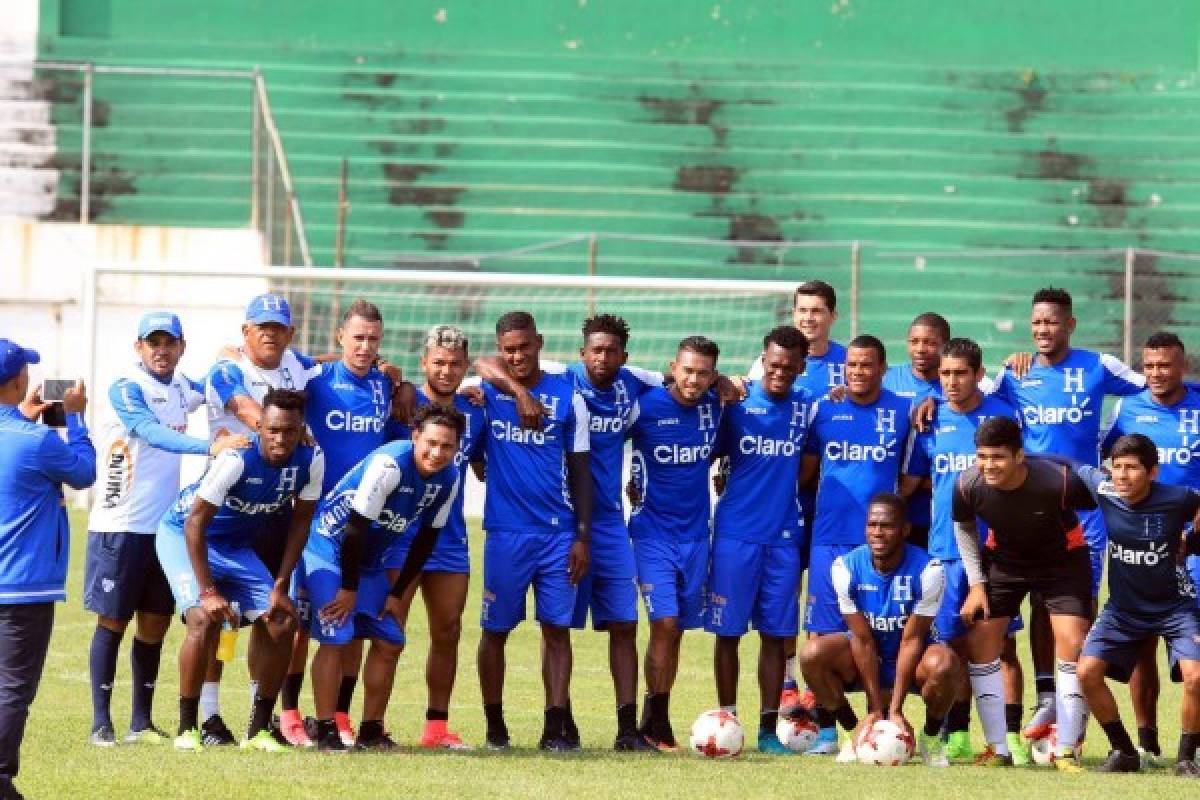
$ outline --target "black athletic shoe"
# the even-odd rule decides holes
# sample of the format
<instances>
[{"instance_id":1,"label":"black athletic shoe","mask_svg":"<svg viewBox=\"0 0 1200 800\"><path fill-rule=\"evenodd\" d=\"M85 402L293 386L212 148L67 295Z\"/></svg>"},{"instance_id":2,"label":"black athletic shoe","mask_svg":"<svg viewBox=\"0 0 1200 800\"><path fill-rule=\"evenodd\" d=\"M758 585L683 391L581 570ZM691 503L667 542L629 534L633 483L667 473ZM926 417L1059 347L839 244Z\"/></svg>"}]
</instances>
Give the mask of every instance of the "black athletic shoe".
<instances>
[{"instance_id":1,"label":"black athletic shoe","mask_svg":"<svg viewBox=\"0 0 1200 800\"><path fill-rule=\"evenodd\" d=\"M235 737L226 725L220 715L214 715L202 723L200 731L203 745L208 746L233 746L237 744Z\"/></svg>"},{"instance_id":2,"label":"black athletic shoe","mask_svg":"<svg viewBox=\"0 0 1200 800\"><path fill-rule=\"evenodd\" d=\"M581 746L568 740L564 737L560 736L555 738L547 739L544 737L539 742L538 748L543 751L554 753L572 753L581 751Z\"/></svg>"},{"instance_id":3,"label":"black athletic shoe","mask_svg":"<svg viewBox=\"0 0 1200 800\"><path fill-rule=\"evenodd\" d=\"M657 748L648 743L642 735L637 733L630 733L628 734L619 734L615 739L613 747L614 751L623 752L656 752Z\"/></svg>"},{"instance_id":4,"label":"black athletic shoe","mask_svg":"<svg viewBox=\"0 0 1200 800\"><path fill-rule=\"evenodd\" d=\"M316 750L319 752L333 754L344 754L349 752L349 749L342 739L336 729L316 739Z\"/></svg>"},{"instance_id":5,"label":"black athletic shoe","mask_svg":"<svg viewBox=\"0 0 1200 800\"><path fill-rule=\"evenodd\" d=\"M268 727L269 733L276 742L290 749L294 746L284 735L280 726L278 715L273 715Z\"/></svg>"},{"instance_id":6,"label":"black athletic shoe","mask_svg":"<svg viewBox=\"0 0 1200 800\"><path fill-rule=\"evenodd\" d=\"M1176 776L1195 779L1200 778L1200 765L1193 761L1188 760L1186 761L1180 761L1176 762L1174 771Z\"/></svg>"},{"instance_id":7,"label":"black athletic shoe","mask_svg":"<svg viewBox=\"0 0 1200 800\"><path fill-rule=\"evenodd\" d=\"M303 719L303 724L305 732L310 740L310 741L315 742L318 738L319 734L319 730L316 718L311 716L305 716Z\"/></svg>"},{"instance_id":8,"label":"black athletic shoe","mask_svg":"<svg viewBox=\"0 0 1200 800\"><path fill-rule=\"evenodd\" d=\"M1141 767L1140 757L1136 754L1128 754L1112 749L1103 763L1098 766L1095 771L1103 773L1132 773L1139 772Z\"/></svg>"},{"instance_id":9,"label":"black athletic shoe","mask_svg":"<svg viewBox=\"0 0 1200 800\"><path fill-rule=\"evenodd\" d=\"M90 735L90 743L95 746L107 748L114 747L117 743L113 726L105 724L92 731Z\"/></svg>"},{"instance_id":10,"label":"black athletic shoe","mask_svg":"<svg viewBox=\"0 0 1200 800\"><path fill-rule=\"evenodd\" d=\"M383 752L389 752L398 749L398 745L386 732L375 736L364 736L360 734L357 738L354 747L354 751Z\"/></svg>"}]
</instances>

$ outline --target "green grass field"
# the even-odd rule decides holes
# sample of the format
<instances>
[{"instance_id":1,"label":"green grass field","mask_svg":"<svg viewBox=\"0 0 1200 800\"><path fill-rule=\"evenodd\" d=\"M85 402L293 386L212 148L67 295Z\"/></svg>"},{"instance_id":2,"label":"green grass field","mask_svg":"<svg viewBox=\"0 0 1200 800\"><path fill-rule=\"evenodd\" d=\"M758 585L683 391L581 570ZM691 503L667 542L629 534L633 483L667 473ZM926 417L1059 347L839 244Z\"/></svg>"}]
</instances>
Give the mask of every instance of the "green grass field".
<instances>
[{"instance_id":1,"label":"green grass field","mask_svg":"<svg viewBox=\"0 0 1200 800\"><path fill-rule=\"evenodd\" d=\"M770 758L748 753L733 761L710 762L693 755L615 754L610 751L615 722L604 635L576 632L573 702L586 747L583 755L547 756L535 750L543 710L537 626L526 623L510 639L506 710L516 749L511 755L427 753L413 747L422 725L425 695L423 672L426 643L423 609L413 609L409 650L403 656L387 722L396 738L407 746L398 754L331 757L312 753L264 754L212 749L200 754L177 753L169 747L130 746L100 751L86 743L91 719L86 658L94 621L80 606L85 521L76 514L69 603L60 606L44 679L29 722L18 784L30 798L283 798L485 797L689 797L791 797L817 793L822 797L877 798L909 797L1134 798L1195 797L1196 787L1163 771L1134 776L1065 776L1043 768L988 770L964 766L939 771L916 766L892 769L835 765L830 758ZM715 705L710 636L694 632L688 635L672 709L676 732L685 735L695 715ZM484 730L473 657L478 635L478 580L474 581L466 618L458 685L450 721L469 743L481 744ZM173 733L176 724L177 674L175 658L182 628L174 626L166 644L155 721ZM238 661L226 672L222 702L225 717L235 731L243 727L248 701L242 636ZM756 642L749 636L743 645L742 717L752 723L757 718ZM1167 753L1173 755L1178 733L1179 688L1167 683L1161 705L1161 739ZM120 735L129 722L128 636L118 670L113 715ZM1095 764L1107 749L1102 732L1094 723L1089 732L1088 764ZM919 725L924 713L911 701L910 720ZM481 535L472 538L477 566ZM1131 730L1132 718L1126 701L1122 711ZM303 706L312 709L306 690Z\"/></svg>"}]
</instances>

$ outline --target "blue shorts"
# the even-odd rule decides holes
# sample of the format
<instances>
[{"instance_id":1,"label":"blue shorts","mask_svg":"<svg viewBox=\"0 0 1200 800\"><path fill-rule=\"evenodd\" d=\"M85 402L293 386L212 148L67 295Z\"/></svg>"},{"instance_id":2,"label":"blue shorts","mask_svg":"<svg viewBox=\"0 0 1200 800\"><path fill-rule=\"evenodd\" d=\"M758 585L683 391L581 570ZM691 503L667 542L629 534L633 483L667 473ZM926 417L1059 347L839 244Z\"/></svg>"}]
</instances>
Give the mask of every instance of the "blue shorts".
<instances>
[{"instance_id":1,"label":"blue shorts","mask_svg":"<svg viewBox=\"0 0 1200 800\"><path fill-rule=\"evenodd\" d=\"M274 578L249 543L226 542L219 538L207 540L209 566L214 586L227 601L238 604L242 618L252 622L270 607L270 594L274 585ZM161 527L155 538L157 554L175 599L176 607L182 612L199 605L199 587L187 553L185 537L175 530Z\"/></svg>"},{"instance_id":2,"label":"blue shorts","mask_svg":"<svg viewBox=\"0 0 1200 800\"><path fill-rule=\"evenodd\" d=\"M428 559L423 567L421 572L441 572L470 574L470 564L466 538L449 534L447 529L443 528ZM382 562L385 569L402 569L407 558L415 533L396 537L387 547L382 556Z\"/></svg>"},{"instance_id":3,"label":"blue shorts","mask_svg":"<svg viewBox=\"0 0 1200 800\"><path fill-rule=\"evenodd\" d=\"M623 521L593 524L588 571L578 585L571 626L579 630L585 628L589 610L594 629L602 629L609 623L636 622L638 618L636 570L633 548Z\"/></svg>"},{"instance_id":4,"label":"blue shorts","mask_svg":"<svg viewBox=\"0 0 1200 800\"><path fill-rule=\"evenodd\" d=\"M293 594L298 606L304 605L304 613L312 638L319 643L343 645L355 639L378 639L391 644L401 645L405 644L405 633L390 614L379 620L392 585L386 570L380 567L364 567L361 571L354 612L340 625L325 622L319 619L319 610L334 599L340 587L342 574L338 558L328 539L317 534L312 534L296 573Z\"/></svg>"},{"instance_id":5,"label":"blue shorts","mask_svg":"<svg viewBox=\"0 0 1200 800\"><path fill-rule=\"evenodd\" d=\"M834 561L839 557L855 549L856 545L814 545L811 548L808 577L805 617L805 630L811 633L822 634L844 632L848 630L838 604L836 591L832 583L831 570Z\"/></svg>"},{"instance_id":6,"label":"blue shorts","mask_svg":"<svg viewBox=\"0 0 1200 800\"><path fill-rule=\"evenodd\" d=\"M570 532L528 533L505 530L487 531L484 550L484 582L480 624L483 629L492 632L507 632L513 630L526 616L526 596L531 586L534 590L536 619L543 624L566 627L572 623L577 588L570 583L568 571L569 554L575 540Z\"/></svg>"},{"instance_id":7,"label":"blue shorts","mask_svg":"<svg viewBox=\"0 0 1200 800\"><path fill-rule=\"evenodd\" d=\"M882 691L892 691L895 685L898 660L894 658L884 658L880 657L878 661L879 667L879 686ZM844 687L844 691L851 692L863 691L861 676L856 675L855 679L849 684ZM908 694L920 694L921 688L914 675L914 679L908 689ZM845 632L847 639L852 638L852 633ZM927 641L925 647L936 642Z\"/></svg>"},{"instance_id":8,"label":"blue shorts","mask_svg":"<svg viewBox=\"0 0 1200 800\"><path fill-rule=\"evenodd\" d=\"M699 629L704 624L706 591L705 587L709 569L710 544L708 538L680 541L671 538L638 538L633 541L639 585L649 621L675 617L680 630Z\"/></svg>"},{"instance_id":9,"label":"blue shorts","mask_svg":"<svg viewBox=\"0 0 1200 800\"><path fill-rule=\"evenodd\" d=\"M1108 535L1102 511L1098 509L1077 512L1083 527L1084 536L1088 545L1092 571L1092 594L1094 598L1099 596L1104 567L1107 556L1107 547Z\"/></svg>"},{"instance_id":10,"label":"blue shorts","mask_svg":"<svg viewBox=\"0 0 1200 800\"><path fill-rule=\"evenodd\" d=\"M1200 661L1200 613L1189 603L1169 612L1150 615L1140 615L1106 605L1089 632L1082 649L1082 656L1094 657L1106 661L1108 677L1123 683L1128 683L1145 639L1161 635L1167 645L1172 680L1180 682L1178 662L1182 660Z\"/></svg>"},{"instance_id":11,"label":"blue shorts","mask_svg":"<svg viewBox=\"0 0 1200 800\"><path fill-rule=\"evenodd\" d=\"M739 637L746 633L750 624L762 634L778 637L795 636L798 632L798 592L801 572L799 548L793 543L769 545L716 536L713 541L709 578L705 630L718 636Z\"/></svg>"},{"instance_id":12,"label":"blue shorts","mask_svg":"<svg viewBox=\"0 0 1200 800\"><path fill-rule=\"evenodd\" d=\"M84 581L84 607L101 616L124 621L130 620L136 611L169 616L174 611L174 598L159 561L155 544L156 536L152 534L125 532L90 532L87 541Z\"/></svg>"},{"instance_id":13,"label":"blue shorts","mask_svg":"<svg viewBox=\"0 0 1200 800\"><path fill-rule=\"evenodd\" d=\"M968 628L962 620L960 611L969 590L969 585L961 559L944 559L942 563L946 580L942 603L934 620L931 635L934 641L947 644L966 635ZM1024 627L1022 616L1018 615L1010 619L1007 634L1013 636Z\"/></svg>"}]
</instances>

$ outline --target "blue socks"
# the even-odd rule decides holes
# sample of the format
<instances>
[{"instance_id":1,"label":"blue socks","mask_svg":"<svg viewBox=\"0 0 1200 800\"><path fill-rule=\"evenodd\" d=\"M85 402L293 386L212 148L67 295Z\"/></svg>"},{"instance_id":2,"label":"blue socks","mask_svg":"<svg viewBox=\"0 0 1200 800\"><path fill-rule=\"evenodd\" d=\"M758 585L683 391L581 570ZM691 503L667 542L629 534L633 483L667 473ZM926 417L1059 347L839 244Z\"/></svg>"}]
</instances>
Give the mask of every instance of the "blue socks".
<instances>
[{"instance_id":1,"label":"blue socks","mask_svg":"<svg viewBox=\"0 0 1200 800\"><path fill-rule=\"evenodd\" d=\"M130 730L136 732L151 727L152 723L151 714L155 687L159 671L162 643L150 644L135 637L131 648L132 692L132 709Z\"/></svg>"},{"instance_id":2,"label":"blue socks","mask_svg":"<svg viewBox=\"0 0 1200 800\"><path fill-rule=\"evenodd\" d=\"M89 662L93 708L93 731L105 726L112 726L110 707L118 653L122 635L97 624L95 629L90 649Z\"/></svg>"}]
</instances>

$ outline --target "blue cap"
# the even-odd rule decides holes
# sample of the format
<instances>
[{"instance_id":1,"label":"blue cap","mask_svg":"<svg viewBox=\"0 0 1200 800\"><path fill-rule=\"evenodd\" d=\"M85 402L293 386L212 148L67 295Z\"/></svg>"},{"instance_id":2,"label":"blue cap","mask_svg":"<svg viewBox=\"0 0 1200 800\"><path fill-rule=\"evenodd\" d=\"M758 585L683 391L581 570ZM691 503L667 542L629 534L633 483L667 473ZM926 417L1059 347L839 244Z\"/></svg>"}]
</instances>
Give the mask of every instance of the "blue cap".
<instances>
[{"instance_id":1,"label":"blue cap","mask_svg":"<svg viewBox=\"0 0 1200 800\"><path fill-rule=\"evenodd\" d=\"M26 365L40 363L40 355L32 349L24 348L9 340L0 338L0 383L6 383L16 377Z\"/></svg>"},{"instance_id":2,"label":"blue cap","mask_svg":"<svg viewBox=\"0 0 1200 800\"><path fill-rule=\"evenodd\" d=\"M254 324L277 323L288 327L292 326L290 307L286 299L279 295L269 293L256 296L247 306L245 321Z\"/></svg>"},{"instance_id":3,"label":"blue cap","mask_svg":"<svg viewBox=\"0 0 1200 800\"><path fill-rule=\"evenodd\" d=\"M166 311L153 311L145 314L141 317L138 327L138 339L144 339L156 332L165 332L177 339L183 338L182 325L177 315Z\"/></svg>"}]
</instances>

